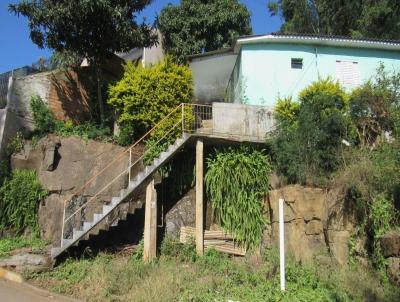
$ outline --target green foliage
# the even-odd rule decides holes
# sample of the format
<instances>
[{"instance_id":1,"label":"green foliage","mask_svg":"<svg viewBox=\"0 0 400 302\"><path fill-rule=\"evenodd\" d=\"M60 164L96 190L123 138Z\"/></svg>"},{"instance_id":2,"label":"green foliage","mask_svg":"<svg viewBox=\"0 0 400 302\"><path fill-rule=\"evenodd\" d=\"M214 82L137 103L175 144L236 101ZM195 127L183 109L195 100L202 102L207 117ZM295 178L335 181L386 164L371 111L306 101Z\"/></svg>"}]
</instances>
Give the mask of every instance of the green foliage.
<instances>
[{"instance_id":1,"label":"green foliage","mask_svg":"<svg viewBox=\"0 0 400 302\"><path fill-rule=\"evenodd\" d=\"M39 250L43 249L46 245L46 242L45 242L40 239L35 237L31 239L29 239L22 237L16 237L12 238L8 238L0 239L0 259L6 257L10 256L10 253L15 250L27 247L33 248L31 249L35 250Z\"/></svg>"},{"instance_id":2,"label":"green foliage","mask_svg":"<svg viewBox=\"0 0 400 302\"><path fill-rule=\"evenodd\" d=\"M270 0L268 6L269 10L272 15L280 15L284 21L280 30L282 33L306 33L335 35L359 37L385 38L388 39L400 39L400 26L399 18L400 12L400 6L398 2L382 0L378 1L362 1L352 0L348 1L334 0L317 0L313 1L303 0Z\"/></svg>"},{"instance_id":3,"label":"green foliage","mask_svg":"<svg viewBox=\"0 0 400 302\"><path fill-rule=\"evenodd\" d=\"M132 144L134 140L135 136L134 129L132 125L128 124L126 125L122 125L120 129L120 132L116 138L115 138L117 143L122 146L128 146Z\"/></svg>"},{"instance_id":4,"label":"green foliage","mask_svg":"<svg viewBox=\"0 0 400 302\"><path fill-rule=\"evenodd\" d=\"M211 1L191 0L182 0L179 4L175 5L170 4L161 10L160 14L157 20L157 25L163 36L163 46L165 51L174 57L174 59L181 63L186 61L186 56L200 53L204 51L211 51L230 47L235 38L239 36L251 34L250 13L245 5L236 0L215 0Z\"/></svg>"},{"instance_id":5,"label":"green foliage","mask_svg":"<svg viewBox=\"0 0 400 302\"><path fill-rule=\"evenodd\" d=\"M115 107L120 113L118 121L121 125L125 126L129 125L136 137L143 135L146 131L150 129L173 109L181 103L187 103L191 101L193 94L193 84L191 71L188 67L174 64L168 56L164 61L156 65L146 68L140 66L136 67L131 63L125 64L125 72L123 78L114 85L109 86L109 98L108 103Z\"/></svg>"},{"instance_id":6,"label":"green foliage","mask_svg":"<svg viewBox=\"0 0 400 302\"><path fill-rule=\"evenodd\" d=\"M279 288L279 259L270 252L255 264L249 259L232 259L211 249L205 251L204 256L189 264L174 257L161 257L158 261L148 264L138 261L132 261L130 256L123 257L116 255L99 254L93 259L77 260L69 259L49 272L31 275L35 284L49 288L57 292L71 295L82 300L93 301L140 301L147 302L160 300L167 301L250 301L254 302L297 301L378 301L397 302L400 288L385 282L380 282L375 273L357 267L351 270L345 268L338 270L336 266L328 267L301 266L288 258L286 270L287 277L286 292L282 293Z\"/></svg>"},{"instance_id":7,"label":"green foliage","mask_svg":"<svg viewBox=\"0 0 400 302\"><path fill-rule=\"evenodd\" d=\"M221 151L217 151L215 155L207 159L207 171L205 177L206 190L210 199L217 218L222 227L233 234L234 238L241 244L248 248L253 248L260 244L264 227L266 223L262 213L263 205L263 198L268 191L268 180L271 169L268 159L264 153L248 147L242 147L238 149L225 149Z\"/></svg>"},{"instance_id":8,"label":"green foliage","mask_svg":"<svg viewBox=\"0 0 400 302\"><path fill-rule=\"evenodd\" d=\"M6 229L12 229L19 233L23 232L25 228L30 228L34 232L38 232L38 211L39 203L47 194L40 183L35 172L28 170L16 170L13 173L11 178L6 180L0 190L0 227Z\"/></svg>"},{"instance_id":9,"label":"green foliage","mask_svg":"<svg viewBox=\"0 0 400 302\"><path fill-rule=\"evenodd\" d=\"M138 24L136 19L138 13L149 4L151 0L135 0L129 1L115 0L72 1L66 0L58 1L25 1L9 5L10 12L26 17L29 21L30 38L38 47L52 49L63 56L61 62L66 62L65 57L74 57L87 58L94 69L96 76L98 93L97 97L102 124L104 120L104 106L101 91L102 76L101 67L110 56L110 54L128 51L134 48L147 47L156 44L157 37L152 28L144 23Z\"/></svg>"},{"instance_id":10,"label":"green foliage","mask_svg":"<svg viewBox=\"0 0 400 302\"><path fill-rule=\"evenodd\" d=\"M362 146L375 144L379 138L382 140L381 135L386 131L394 134L400 138L398 125L400 114L400 72L395 72L391 74L387 73L383 65L378 68L375 78L367 82L350 94L349 105L350 116L354 124L357 131L358 141Z\"/></svg>"},{"instance_id":11,"label":"green foliage","mask_svg":"<svg viewBox=\"0 0 400 302\"><path fill-rule=\"evenodd\" d=\"M286 123L291 124L295 123L298 117L300 106L301 105L297 102L293 102L292 98L279 98L277 101L274 109L276 118L279 124L280 123Z\"/></svg>"},{"instance_id":12,"label":"green foliage","mask_svg":"<svg viewBox=\"0 0 400 302\"><path fill-rule=\"evenodd\" d=\"M30 110L33 116L35 128L35 132L40 135L44 135L44 134L53 132L56 127L55 119L52 112L48 106L43 101L40 96L32 96L30 102Z\"/></svg>"},{"instance_id":13,"label":"green foliage","mask_svg":"<svg viewBox=\"0 0 400 302\"><path fill-rule=\"evenodd\" d=\"M372 238L372 248L373 253L372 262L376 268L385 269L386 261L382 254L379 238L391 229L395 225L399 225L400 221L399 218L399 214L394 207L392 202L390 200L386 199L384 195L380 194L375 197L370 206L369 211L367 228Z\"/></svg>"},{"instance_id":14,"label":"green foliage","mask_svg":"<svg viewBox=\"0 0 400 302\"><path fill-rule=\"evenodd\" d=\"M17 153L23 150L24 146L24 137L23 133L18 131L8 144L7 147L7 153L9 156L15 153Z\"/></svg>"},{"instance_id":15,"label":"green foliage","mask_svg":"<svg viewBox=\"0 0 400 302\"><path fill-rule=\"evenodd\" d=\"M111 136L111 130L106 126L101 126L87 122L83 124L74 125L71 121L64 122L57 120L56 123L56 128L55 133L61 137L76 136L86 140L90 139L105 140L110 140Z\"/></svg>"},{"instance_id":16,"label":"green foliage","mask_svg":"<svg viewBox=\"0 0 400 302\"><path fill-rule=\"evenodd\" d=\"M274 153L274 158L278 172L285 176L288 182L313 183L319 183L339 167L340 161L340 150L342 139L349 137L349 122L345 115L347 106L346 95L338 83L328 78L313 83L301 92L299 98L299 105L288 100L282 100L277 103L276 117L277 121L277 128L274 139L270 142Z\"/></svg>"},{"instance_id":17,"label":"green foliage","mask_svg":"<svg viewBox=\"0 0 400 302\"><path fill-rule=\"evenodd\" d=\"M66 137L75 135L84 139L91 139L106 140L110 138L111 134L111 130L106 126L101 126L88 122L76 125L71 121L64 122L60 120L56 120L52 112L39 96L31 97L30 107L33 117L35 126L35 130L34 132L35 136L42 136L48 133L55 133L62 137ZM14 143L12 144L13 150L18 149L21 145L23 148L23 142L20 143L20 137L16 137Z\"/></svg>"},{"instance_id":18,"label":"green foliage","mask_svg":"<svg viewBox=\"0 0 400 302\"><path fill-rule=\"evenodd\" d=\"M163 241L160 250L162 257L173 258L181 262L194 262L198 259L195 242L193 238L189 238L188 242L184 244L179 242L179 240L174 239L168 236L166 236Z\"/></svg>"}]
</instances>

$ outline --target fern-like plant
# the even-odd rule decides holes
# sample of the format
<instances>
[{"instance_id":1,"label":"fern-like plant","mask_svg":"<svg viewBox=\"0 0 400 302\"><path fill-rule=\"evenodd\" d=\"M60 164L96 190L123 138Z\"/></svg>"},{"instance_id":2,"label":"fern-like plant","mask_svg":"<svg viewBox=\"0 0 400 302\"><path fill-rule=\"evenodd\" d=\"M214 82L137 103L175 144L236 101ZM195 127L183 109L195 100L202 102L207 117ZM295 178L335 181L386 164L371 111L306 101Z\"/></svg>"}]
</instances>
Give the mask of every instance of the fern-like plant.
<instances>
[{"instance_id":1,"label":"fern-like plant","mask_svg":"<svg viewBox=\"0 0 400 302\"><path fill-rule=\"evenodd\" d=\"M263 152L249 147L243 147L236 149L230 148L221 150L207 160L208 169L205 178L206 190L210 199L217 219L223 228L232 233L236 241L247 248L252 248L258 246L261 242L263 231L266 221L263 215L263 198L268 191L268 180L271 168L268 158Z\"/></svg>"},{"instance_id":2,"label":"fern-like plant","mask_svg":"<svg viewBox=\"0 0 400 302\"><path fill-rule=\"evenodd\" d=\"M23 232L25 228L29 227L34 233L38 233L38 211L39 203L47 194L37 177L35 171L29 170L16 170L13 173L11 178L6 180L0 190L0 229L13 229L19 234Z\"/></svg>"}]
</instances>

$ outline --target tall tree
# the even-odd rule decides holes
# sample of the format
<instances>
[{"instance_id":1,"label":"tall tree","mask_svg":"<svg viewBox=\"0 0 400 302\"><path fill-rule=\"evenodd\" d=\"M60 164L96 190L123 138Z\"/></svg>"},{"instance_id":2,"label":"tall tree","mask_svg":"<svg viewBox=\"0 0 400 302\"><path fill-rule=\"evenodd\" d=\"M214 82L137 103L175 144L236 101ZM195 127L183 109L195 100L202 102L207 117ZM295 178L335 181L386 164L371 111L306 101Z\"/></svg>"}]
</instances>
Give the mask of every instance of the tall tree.
<instances>
[{"instance_id":1,"label":"tall tree","mask_svg":"<svg viewBox=\"0 0 400 302\"><path fill-rule=\"evenodd\" d=\"M97 81L97 92L101 121L104 122L104 108L101 90L101 64L111 53L127 51L135 47L149 46L155 43L157 38L152 32L150 27L144 24L138 24L135 19L135 15L151 2L151 0L84 0L80 1L72 0L31 0L9 5L10 12L27 17L29 21L30 36L32 41L41 48L47 47L58 52L72 53L78 56L87 58L95 70Z\"/></svg>"},{"instance_id":2,"label":"tall tree","mask_svg":"<svg viewBox=\"0 0 400 302\"><path fill-rule=\"evenodd\" d=\"M400 39L400 2L395 0L280 0L276 1L270 1L268 5L269 10L272 15L280 15L284 21L280 31L284 33L306 33L319 34L340 35L358 37L385 38L390 39Z\"/></svg>"},{"instance_id":3,"label":"tall tree","mask_svg":"<svg viewBox=\"0 0 400 302\"><path fill-rule=\"evenodd\" d=\"M251 34L250 13L244 5L240 4L238 0L182 0L180 4L176 5L169 4L161 12L156 22L163 36L163 46L165 51L170 54L179 62L184 62L187 55L196 54L205 51L211 51L230 46L234 39L239 36Z\"/></svg>"}]
</instances>

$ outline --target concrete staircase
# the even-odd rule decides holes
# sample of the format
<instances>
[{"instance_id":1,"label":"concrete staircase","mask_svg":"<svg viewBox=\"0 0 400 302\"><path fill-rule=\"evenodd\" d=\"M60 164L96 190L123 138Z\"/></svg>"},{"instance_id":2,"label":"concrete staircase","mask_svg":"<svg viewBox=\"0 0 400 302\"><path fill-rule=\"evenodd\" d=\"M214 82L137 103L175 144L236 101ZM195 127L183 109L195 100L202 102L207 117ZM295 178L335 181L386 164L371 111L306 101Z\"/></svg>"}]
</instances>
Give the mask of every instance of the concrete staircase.
<instances>
[{"instance_id":1,"label":"concrete staircase","mask_svg":"<svg viewBox=\"0 0 400 302\"><path fill-rule=\"evenodd\" d=\"M128 187L121 190L119 196L114 196L109 204L103 205L101 213L94 213L92 221L83 221L80 228L74 228L72 232L72 238L66 239L63 238L60 247L56 247L51 250L51 254L54 259L71 247L78 245L81 240L83 240L96 230L97 232L101 229L106 229L109 224L101 224L111 213L149 178L155 172L175 154L187 141L190 137L190 134L183 133L181 137L177 139L174 143L169 146L167 150L161 153L159 157L155 159L151 165L147 166L133 179L129 182ZM122 219L126 219L126 215L123 215Z\"/></svg>"}]
</instances>

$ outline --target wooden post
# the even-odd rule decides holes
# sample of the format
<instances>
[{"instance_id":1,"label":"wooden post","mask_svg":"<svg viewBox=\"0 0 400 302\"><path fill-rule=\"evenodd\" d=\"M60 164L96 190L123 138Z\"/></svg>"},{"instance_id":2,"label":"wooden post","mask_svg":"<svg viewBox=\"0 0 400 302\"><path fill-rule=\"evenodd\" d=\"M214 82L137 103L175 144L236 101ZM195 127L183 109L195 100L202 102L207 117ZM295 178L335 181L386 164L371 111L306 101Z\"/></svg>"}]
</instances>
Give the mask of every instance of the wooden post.
<instances>
[{"instance_id":1,"label":"wooden post","mask_svg":"<svg viewBox=\"0 0 400 302\"><path fill-rule=\"evenodd\" d=\"M145 213L144 243L144 249L143 253L144 261L148 262L156 257L156 251L157 229L157 195L156 191L154 187L154 179L147 185L146 190Z\"/></svg>"},{"instance_id":2,"label":"wooden post","mask_svg":"<svg viewBox=\"0 0 400 302\"><path fill-rule=\"evenodd\" d=\"M203 201L203 140L198 140L196 146L196 248L198 255L203 255L204 247L204 218L203 210L204 212Z\"/></svg>"}]
</instances>

